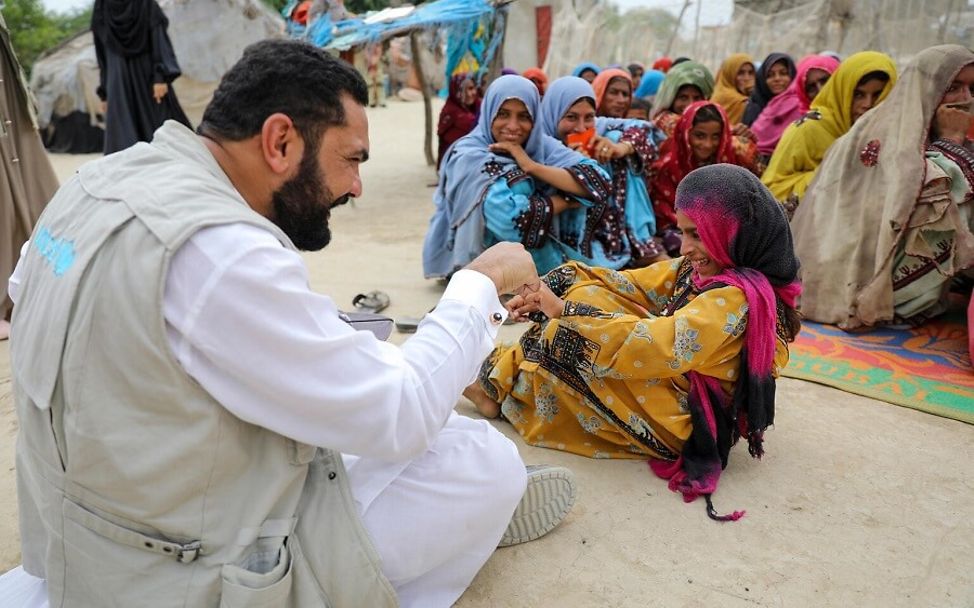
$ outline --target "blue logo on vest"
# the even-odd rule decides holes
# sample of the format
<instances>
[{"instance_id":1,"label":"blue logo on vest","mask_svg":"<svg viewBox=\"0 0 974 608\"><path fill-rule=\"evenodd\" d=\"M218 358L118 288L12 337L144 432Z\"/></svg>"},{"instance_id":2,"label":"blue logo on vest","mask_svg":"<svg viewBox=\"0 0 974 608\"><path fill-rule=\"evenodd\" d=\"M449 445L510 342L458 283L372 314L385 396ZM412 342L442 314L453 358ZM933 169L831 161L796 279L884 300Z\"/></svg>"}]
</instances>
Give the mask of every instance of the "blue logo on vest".
<instances>
[{"instance_id":1,"label":"blue logo on vest","mask_svg":"<svg viewBox=\"0 0 974 608\"><path fill-rule=\"evenodd\" d=\"M45 260L51 267L54 274L60 278L73 264L76 258L73 242L62 238L55 238L46 227L40 227L31 245Z\"/></svg>"}]
</instances>

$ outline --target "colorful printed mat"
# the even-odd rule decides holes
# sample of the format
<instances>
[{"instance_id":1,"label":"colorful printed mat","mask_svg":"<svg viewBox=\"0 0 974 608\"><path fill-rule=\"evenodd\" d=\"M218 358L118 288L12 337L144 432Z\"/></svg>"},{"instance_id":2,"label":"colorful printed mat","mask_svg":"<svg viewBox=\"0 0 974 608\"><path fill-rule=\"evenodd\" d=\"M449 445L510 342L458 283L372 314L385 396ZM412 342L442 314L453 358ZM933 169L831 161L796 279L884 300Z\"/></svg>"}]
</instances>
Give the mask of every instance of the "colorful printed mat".
<instances>
[{"instance_id":1,"label":"colorful printed mat","mask_svg":"<svg viewBox=\"0 0 974 608\"><path fill-rule=\"evenodd\" d=\"M915 329L880 329L867 333L849 334L833 326L804 321L801 333L791 348L791 360L781 375L827 385L849 392L938 415L974 424L974 373L969 356L966 320L960 315L927 323Z\"/></svg>"}]
</instances>

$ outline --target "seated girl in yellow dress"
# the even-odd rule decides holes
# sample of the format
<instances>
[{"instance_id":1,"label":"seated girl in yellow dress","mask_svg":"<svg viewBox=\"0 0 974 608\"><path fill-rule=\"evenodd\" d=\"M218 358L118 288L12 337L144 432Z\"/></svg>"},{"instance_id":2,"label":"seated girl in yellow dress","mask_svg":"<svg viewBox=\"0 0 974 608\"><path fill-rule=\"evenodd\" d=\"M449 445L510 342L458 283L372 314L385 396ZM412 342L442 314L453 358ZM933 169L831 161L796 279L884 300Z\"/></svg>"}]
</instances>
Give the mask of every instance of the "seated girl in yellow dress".
<instances>
[{"instance_id":1,"label":"seated girl in yellow dress","mask_svg":"<svg viewBox=\"0 0 974 608\"><path fill-rule=\"evenodd\" d=\"M514 346L497 348L484 364L478 381L465 392L485 417L503 413L529 444L568 451L593 458L650 459L651 468L689 501L705 495L709 515L715 519L738 519L743 512L717 516L710 499L733 444L743 435L754 458L763 455L763 431L773 423L775 378L788 359L788 344L801 328L794 306L800 289L790 230L782 208L753 174L735 165L715 164L690 172L678 187L676 198L678 226L683 232L682 257L635 270L617 271L569 263L547 274L539 292L517 295L507 304L516 320L527 315L536 322Z\"/></svg>"}]
</instances>

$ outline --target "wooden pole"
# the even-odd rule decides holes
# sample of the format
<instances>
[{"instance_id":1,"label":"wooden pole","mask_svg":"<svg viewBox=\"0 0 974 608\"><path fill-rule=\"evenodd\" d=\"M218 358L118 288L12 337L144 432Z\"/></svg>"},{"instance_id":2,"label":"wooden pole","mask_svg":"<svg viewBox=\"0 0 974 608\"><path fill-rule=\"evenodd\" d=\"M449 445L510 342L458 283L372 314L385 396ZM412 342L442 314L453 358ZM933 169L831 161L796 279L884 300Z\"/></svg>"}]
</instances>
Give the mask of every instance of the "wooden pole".
<instances>
[{"instance_id":1,"label":"wooden pole","mask_svg":"<svg viewBox=\"0 0 974 608\"><path fill-rule=\"evenodd\" d=\"M669 56L671 50L679 31L684 15L691 4L691 0L685 0L680 12L678 19L668 42L664 55Z\"/></svg>"},{"instance_id":2,"label":"wooden pole","mask_svg":"<svg viewBox=\"0 0 974 608\"><path fill-rule=\"evenodd\" d=\"M423 70L420 52L421 48L418 40L419 32L414 30L410 35L411 52L418 80L423 96L425 115L425 131L424 148L427 164L432 167L436 164L432 146L433 122L432 102L431 95Z\"/></svg>"}]
</instances>

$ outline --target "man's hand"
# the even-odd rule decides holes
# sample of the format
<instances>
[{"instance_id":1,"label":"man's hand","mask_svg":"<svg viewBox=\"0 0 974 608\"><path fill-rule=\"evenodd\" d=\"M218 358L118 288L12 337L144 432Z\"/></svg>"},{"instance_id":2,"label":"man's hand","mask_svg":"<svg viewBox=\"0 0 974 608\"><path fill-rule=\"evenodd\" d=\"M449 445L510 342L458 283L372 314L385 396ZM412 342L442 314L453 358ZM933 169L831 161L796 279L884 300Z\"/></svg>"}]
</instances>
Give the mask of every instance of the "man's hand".
<instances>
[{"instance_id":1,"label":"man's hand","mask_svg":"<svg viewBox=\"0 0 974 608\"><path fill-rule=\"evenodd\" d=\"M157 104L161 104L163 98L167 95L168 91L168 84L164 83L154 83L153 86L153 97Z\"/></svg>"},{"instance_id":2,"label":"man's hand","mask_svg":"<svg viewBox=\"0 0 974 608\"><path fill-rule=\"evenodd\" d=\"M533 258L520 243L503 242L492 246L467 265L467 269L477 271L491 279L495 284L498 294L521 293L530 293L535 292L539 289L540 281Z\"/></svg>"},{"instance_id":3,"label":"man's hand","mask_svg":"<svg viewBox=\"0 0 974 608\"><path fill-rule=\"evenodd\" d=\"M954 144L962 145L974 119L974 115L960 108L951 107L950 104L944 104L939 106L935 114L935 129L938 137L956 143Z\"/></svg>"}]
</instances>

